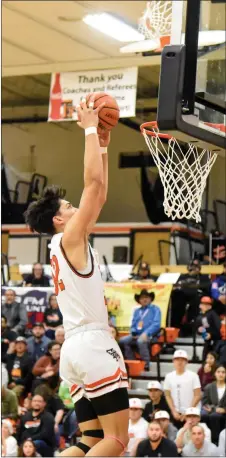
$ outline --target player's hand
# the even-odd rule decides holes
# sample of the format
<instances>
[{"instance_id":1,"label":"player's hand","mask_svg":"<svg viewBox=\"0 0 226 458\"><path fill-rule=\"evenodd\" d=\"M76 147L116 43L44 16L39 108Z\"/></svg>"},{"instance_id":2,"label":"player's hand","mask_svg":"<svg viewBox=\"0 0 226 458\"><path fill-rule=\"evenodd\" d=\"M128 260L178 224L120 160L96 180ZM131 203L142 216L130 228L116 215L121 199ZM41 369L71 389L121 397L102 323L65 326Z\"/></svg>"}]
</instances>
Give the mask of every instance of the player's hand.
<instances>
[{"instance_id":1,"label":"player's hand","mask_svg":"<svg viewBox=\"0 0 226 458\"><path fill-rule=\"evenodd\" d=\"M205 338L205 340L210 340L211 338L211 336L208 332Z\"/></svg>"},{"instance_id":2,"label":"player's hand","mask_svg":"<svg viewBox=\"0 0 226 458\"><path fill-rule=\"evenodd\" d=\"M98 128L98 134L100 147L108 147L110 142L110 131L101 129Z\"/></svg>"},{"instance_id":3,"label":"player's hand","mask_svg":"<svg viewBox=\"0 0 226 458\"><path fill-rule=\"evenodd\" d=\"M84 97L78 106L77 104L76 110L78 117L79 121L77 123L78 126L84 129L91 127L98 127L99 119L98 115L100 111L104 106L105 102L101 103L95 110L94 108L95 94L93 94L90 98L87 106L86 100Z\"/></svg>"}]
</instances>

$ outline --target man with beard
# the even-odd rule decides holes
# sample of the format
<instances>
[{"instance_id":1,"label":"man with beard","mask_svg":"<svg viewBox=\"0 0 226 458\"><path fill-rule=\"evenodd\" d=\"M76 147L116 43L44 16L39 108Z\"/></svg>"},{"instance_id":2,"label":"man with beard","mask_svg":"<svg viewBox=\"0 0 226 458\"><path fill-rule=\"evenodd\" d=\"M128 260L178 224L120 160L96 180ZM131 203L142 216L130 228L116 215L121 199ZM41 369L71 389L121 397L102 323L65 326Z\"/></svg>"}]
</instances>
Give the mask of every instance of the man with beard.
<instances>
[{"instance_id":1,"label":"man with beard","mask_svg":"<svg viewBox=\"0 0 226 458\"><path fill-rule=\"evenodd\" d=\"M46 354L47 348L50 341L50 339L49 338L45 336L45 331L43 323L38 322L34 324L32 331L32 337L28 338L27 343L28 348L28 352L32 359L33 363L34 363L40 358Z\"/></svg>"},{"instance_id":2,"label":"man with beard","mask_svg":"<svg viewBox=\"0 0 226 458\"><path fill-rule=\"evenodd\" d=\"M53 456L54 452L55 442L54 423L54 419L53 415L45 411L46 403L44 399L41 395L34 395L32 401L31 406L31 410L21 417L21 421L18 433L18 444L21 445L25 439L31 438L35 445L37 451L40 455L44 457Z\"/></svg>"},{"instance_id":3,"label":"man with beard","mask_svg":"<svg viewBox=\"0 0 226 458\"><path fill-rule=\"evenodd\" d=\"M176 445L170 440L163 437L163 431L161 426L158 421L153 421L149 423L148 435L148 439L141 441L138 445L136 453L136 457L159 457L157 456L166 457L178 457L177 449Z\"/></svg>"}]
</instances>

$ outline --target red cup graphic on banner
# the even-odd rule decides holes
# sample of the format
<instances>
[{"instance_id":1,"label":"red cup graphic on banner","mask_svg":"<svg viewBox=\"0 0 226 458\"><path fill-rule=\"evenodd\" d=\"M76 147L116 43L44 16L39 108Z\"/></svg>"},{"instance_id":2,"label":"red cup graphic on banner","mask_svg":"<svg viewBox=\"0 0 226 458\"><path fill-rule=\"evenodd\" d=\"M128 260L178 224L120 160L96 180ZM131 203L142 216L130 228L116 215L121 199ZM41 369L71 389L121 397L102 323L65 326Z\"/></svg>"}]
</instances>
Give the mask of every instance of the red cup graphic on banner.
<instances>
[{"instance_id":1,"label":"red cup graphic on banner","mask_svg":"<svg viewBox=\"0 0 226 458\"><path fill-rule=\"evenodd\" d=\"M50 114L49 116L51 120L57 120L62 119L61 113L62 95L62 91L60 79L61 76L60 73L56 73L55 76L55 82L54 82L50 96Z\"/></svg>"}]
</instances>

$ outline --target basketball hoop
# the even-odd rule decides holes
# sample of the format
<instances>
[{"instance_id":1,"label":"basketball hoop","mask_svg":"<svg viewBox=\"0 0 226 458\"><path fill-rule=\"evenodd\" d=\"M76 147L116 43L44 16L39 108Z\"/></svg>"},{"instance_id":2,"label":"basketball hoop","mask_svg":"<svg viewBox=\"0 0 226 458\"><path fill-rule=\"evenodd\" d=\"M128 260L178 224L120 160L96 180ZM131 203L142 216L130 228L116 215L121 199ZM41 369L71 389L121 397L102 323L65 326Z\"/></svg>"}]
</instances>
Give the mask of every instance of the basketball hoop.
<instances>
[{"instance_id":1,"label":"basketball hoop","mask_svg":"<svg viewBox=\"0 0 226 458\"><path fill-rule=\"evenodd\" d=\"M176 138L164 133L160 133L156 122L147 122L139 126L148 146L153 159L159 171L159 173L164 189L164 203L163 203L165 214L173 219L179 218L195 219L197 223L201 221L200 213L202 202L202 197L210 171L217 157L217 153L203 149L202 151L191 143L180 144ZM212 125L219 129L219 125Z\"/></svg>"},{"instance_id":2,"label":"basketball hoop","mask_svg":"<svg viewBox=\"0 0 226 458\"><path fill-rule=\"evenodd\" d=\"M170 40L172 19L172 1L166 1L168 0L160 1L156 0L147 2L147 6L146 10L143 15L140 19L138 28L139 32L143 34L146 39L156 40L156 48L162 49L165 45L170 44Z\"/></svg>"}]
</instances>

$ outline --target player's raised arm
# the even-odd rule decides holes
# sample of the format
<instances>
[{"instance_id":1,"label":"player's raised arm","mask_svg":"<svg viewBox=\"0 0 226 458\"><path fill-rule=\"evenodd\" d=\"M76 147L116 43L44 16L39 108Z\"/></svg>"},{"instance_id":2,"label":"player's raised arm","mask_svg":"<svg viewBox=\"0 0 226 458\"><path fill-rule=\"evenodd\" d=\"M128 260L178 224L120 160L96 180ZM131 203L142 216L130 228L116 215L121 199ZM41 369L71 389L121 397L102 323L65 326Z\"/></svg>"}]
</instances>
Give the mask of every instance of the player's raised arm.
<instances>
[{"instance_id":1,"label":"player's raised arm","mask_svg":"<svg viewBox=\"0 0 226 458\"><path fill-rule=\"evenodd\" d=\"M99 138L100 150L102 155L103 169L103 184L100 189L95 205L94 216L93 220L89 223L87 234L91 233L99 215L105 203L107 198L108 188L108 158L107 149L110 142L110 131L104 130L98 132Z\"/></svg>"},{"instance_id":2,"label":"player's raised arm","mask_svg":"<svg viewBox=\"0 0 226 458\"><path fill-rule=\"evenodd\" d=\"M94 98L91 96L88 108L84 99L79 107L77 107L78 116L80 120L79 124L85 131L85 145L84 168L84 188L79 208L66 225L62 241L64 248L84 244L85 237L88 231L89 225L95 223L104 201L101 201L101 206L97 213L96 203L103 187L104 183L103 161L99 143L99 139L97 133L97 128L99 120L98 113L104 104L100 105L97 109L93 110Z\"/></svg>"}]
</instances>

